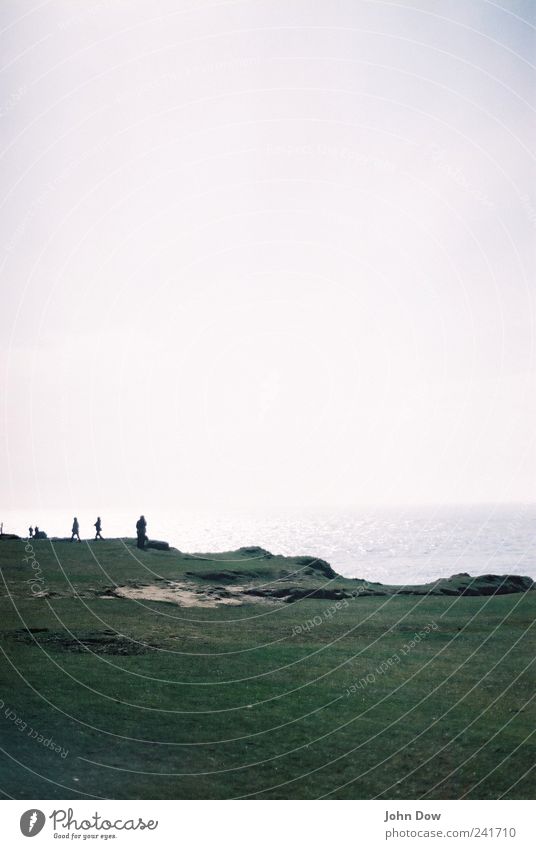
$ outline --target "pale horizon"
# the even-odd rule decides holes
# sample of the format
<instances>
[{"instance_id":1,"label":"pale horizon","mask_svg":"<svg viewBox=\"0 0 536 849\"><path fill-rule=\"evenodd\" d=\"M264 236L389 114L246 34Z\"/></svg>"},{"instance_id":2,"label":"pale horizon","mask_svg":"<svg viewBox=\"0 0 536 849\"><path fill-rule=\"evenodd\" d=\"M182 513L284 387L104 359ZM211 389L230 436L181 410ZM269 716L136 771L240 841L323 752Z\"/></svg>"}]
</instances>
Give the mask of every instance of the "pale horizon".
<instances>
[{"instance_id":1,"label":"pale horizon","mask_svg":"<svg viewBox=\"0 0 536 849\"><path fill-rule=\"evenodd\" d=\"M534 298L536 199L534 189L534 7L517 1L509 11L489 2L400 5L376 3L237 2L197 9L169 0L130 3L127 27L120 0L81 11L60 0L37 7L27 2L0 11L0 37L5 47L0 97L3 242L0 246L1 309L3 510L69 509L70 513L160 509L262 511L536 502L536 392Z\"/></svg>"}]
</instances>

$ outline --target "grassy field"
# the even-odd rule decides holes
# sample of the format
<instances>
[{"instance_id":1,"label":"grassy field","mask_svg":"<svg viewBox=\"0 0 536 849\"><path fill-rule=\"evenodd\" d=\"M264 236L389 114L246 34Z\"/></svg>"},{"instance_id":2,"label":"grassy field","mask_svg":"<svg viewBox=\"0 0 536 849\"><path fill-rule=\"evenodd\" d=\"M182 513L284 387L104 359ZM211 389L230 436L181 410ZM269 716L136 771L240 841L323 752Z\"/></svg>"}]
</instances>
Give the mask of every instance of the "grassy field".
<instances>
[{"instance_id":1,"label":"grassy field","mask_svg":"<svg viewBox=\"0 0 536 849\"><path fill-rule=\"evenodd\" d=\"M334 576L321 562L268 556L259 549L194 557L174 551L138 551L130 540L72 544L17 540L1 542L0 711L0 787L5 796L19 798L433 798L532 798L534 774L534 627L536 592L487 595L456 595L456 581L424 594L407 594ZM190 587L189 606L146 598L119 597L116 586L143 595L147 588Z\"/></svg>"}]
</instances>

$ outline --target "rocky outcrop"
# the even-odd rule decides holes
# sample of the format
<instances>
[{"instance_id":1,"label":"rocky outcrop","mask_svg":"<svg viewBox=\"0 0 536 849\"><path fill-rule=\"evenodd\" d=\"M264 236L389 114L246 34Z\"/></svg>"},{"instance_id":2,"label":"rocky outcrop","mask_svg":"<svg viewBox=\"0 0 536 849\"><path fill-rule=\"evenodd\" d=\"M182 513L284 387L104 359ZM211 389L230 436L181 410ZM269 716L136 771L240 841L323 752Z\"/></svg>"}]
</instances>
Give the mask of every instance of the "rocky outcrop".
<instances>
[{"instance_id":1,"label":"rocky outcrop","mask_svg":"<svg viewBox=\"0 0 536 849\"><path fill-rule=\"evenodd\" d=\"M238 549L238 553L249 557L269 559L273 557L272 553L258 546L245 546Z\"/></svg>"},{"instance_id":2,"label":"rocky outcrop","mask_svg":"<svg viewBox=\"0 0 536 849\"><path fill-rule=\"evenodd\" d=\"M442 594L481 596L501 595L524 592L534 589L535 583L530 577L517 575L498 575L488 574L480 576L472 577L466 573L462 573L453 576L445 581L438 583L438 588Z\"/></svg>"},{"instance_id":3,"label":"rocky outcrop","mask_svg":"<svg viewBox=\"0 0 536 849\"><path fill-rule=\"evenodd\" d=\"M146 548L160 550L169 551L170 547L169 543L164 541L154 540L147 540L145 546Z\"/></svg>"},{"instance_id":4,"label":"rocky outcrop","mask_svg":"<svg viewBox=\"0 0 536 849\"><path fill-rule=\"evenodd\" d=\"M333 569L327 561L321 559L308 556L299 556L292 559L299 565L305 567L312 572L317 572L329 579L333 579L339 576Z\"/></svg>"},{"instance_id":5,"label":"rocky outcrop","mask_svg":"<svg viewBox=\"0 0 536 849\"><path fill-rule=\"evenodd\" d=\"M405 595L491 596L525 592L534 590L536 585L530 577L515 575L497 575L489 574L471 577L468 573L460 573L445 579L441 579L429 584L409 586L392 586L374 585L372 594Z\"/></svg>"}]
</instances>

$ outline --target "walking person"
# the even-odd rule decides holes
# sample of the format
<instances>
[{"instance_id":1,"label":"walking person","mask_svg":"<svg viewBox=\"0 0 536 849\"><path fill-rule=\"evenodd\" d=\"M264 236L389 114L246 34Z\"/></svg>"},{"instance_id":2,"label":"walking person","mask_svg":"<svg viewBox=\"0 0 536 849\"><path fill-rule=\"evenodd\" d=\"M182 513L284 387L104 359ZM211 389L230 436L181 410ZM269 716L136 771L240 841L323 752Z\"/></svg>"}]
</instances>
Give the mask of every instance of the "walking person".
<instances>
[{"instance_id":1,"label":"walking person","mask_svg":"<svg viewBox=\"0 0 536 849\"><path fill-rule=\"evenodd\" d=\"M144 516L142 514L136 524L137 538L137 548L144 549L147 538L146 533L147 524Z\"/></svg>"},{"instance_id":2,"label":"walking person","mask_svg":"<svg viewBox=\"0 0 536 849\"><path fill-rule=\"evenodd\" d=\"M30 526L29 529L29 539L32 539L33 537L34 531L32 526Z\"/></svg>"},{"instance_id":3,"label":"walking person","mask_svg":"<svg viewBox=\"0 0 536 849\"><path fill-rule=\"evenodd\" d=\"M101 518L97 516L97 520L94 524L95 530L96 528L95 540L100 539L102 540L103 538L101 534L101 529L102 527L101 522Z\"/></svg>"},{"instance_id":4,"label":"walking person","mask_svg":"<svg viewBox=\"0 0 536 849\"><path fill-rule=\"evenodd\" d=\"M80 543L79 527L79 523L77 517L74 517L73 521L71 541L74 541L75 537Z\"/></svg>"}]
</instances>

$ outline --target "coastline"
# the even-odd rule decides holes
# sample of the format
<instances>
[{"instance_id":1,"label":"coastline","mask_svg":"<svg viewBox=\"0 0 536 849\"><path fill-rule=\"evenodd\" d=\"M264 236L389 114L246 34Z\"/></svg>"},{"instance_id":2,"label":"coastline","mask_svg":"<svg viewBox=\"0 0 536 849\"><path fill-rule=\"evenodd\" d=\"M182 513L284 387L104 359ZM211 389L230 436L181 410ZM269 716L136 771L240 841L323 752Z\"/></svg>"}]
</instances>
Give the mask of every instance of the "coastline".
<instances>
[{"instance_id":1,"label":"coastline","mask_svg":"<svg viewBox=\"0 0 536 849\"><path fill-rule=\"evenodd\" d=\"M491 594L465 592L472 579L459 575L445 594L444 587L392 588L338 576L326 562L313 557L283 558L256 547L215 554L136 549L133 539L75 544L37 540L27 552L27 540L0 542L1 586L0 672L3 684L0 729L8 755L0 764L0 784L16 798L70 798L314 799L326 793L337 799L370 798L532 798L533 746L522 743L533 728L533 664L536 597L533 588L500 594L501 575Z\"/></svg>"}]
</instances>

